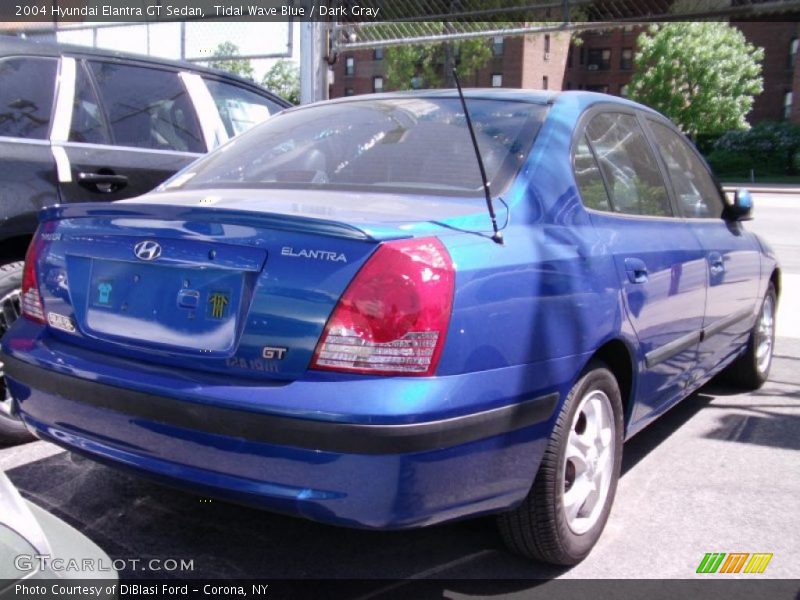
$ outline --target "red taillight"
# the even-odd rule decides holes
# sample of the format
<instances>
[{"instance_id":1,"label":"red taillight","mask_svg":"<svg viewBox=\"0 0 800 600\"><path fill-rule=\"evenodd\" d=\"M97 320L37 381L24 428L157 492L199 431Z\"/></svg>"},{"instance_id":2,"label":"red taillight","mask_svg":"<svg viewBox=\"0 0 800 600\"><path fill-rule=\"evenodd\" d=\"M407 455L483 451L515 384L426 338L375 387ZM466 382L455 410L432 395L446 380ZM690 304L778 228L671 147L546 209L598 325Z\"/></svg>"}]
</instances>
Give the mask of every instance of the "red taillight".
<instances>
[{"instance_id":1,"label":"red taillight","mask_svg":"<svg viewBox=\"0 0 800 600\"><path fill-rule=\"evenodd\" d=\"M26 255L23 273L21 295L21 309L22 315L31 320L40 323L45 323L44 310L38 287L36 269L36 262L43 243L38 234L35 235L28 248Z\"/></svg>"},{"instance_id":2,"label":"red taillight","mask_svg":"<svg viewBox=\"0 0 800 600\"><path fill-rule=\"evenodd\" d=\"M315 351L311 367L317 369L376 374L433 375L436 368L444 343L451 312L454 283L454 269L448 252L437 238L425 238L390 242L381 245L352 281L334 309Z\"/></svg>"}]
</instances>

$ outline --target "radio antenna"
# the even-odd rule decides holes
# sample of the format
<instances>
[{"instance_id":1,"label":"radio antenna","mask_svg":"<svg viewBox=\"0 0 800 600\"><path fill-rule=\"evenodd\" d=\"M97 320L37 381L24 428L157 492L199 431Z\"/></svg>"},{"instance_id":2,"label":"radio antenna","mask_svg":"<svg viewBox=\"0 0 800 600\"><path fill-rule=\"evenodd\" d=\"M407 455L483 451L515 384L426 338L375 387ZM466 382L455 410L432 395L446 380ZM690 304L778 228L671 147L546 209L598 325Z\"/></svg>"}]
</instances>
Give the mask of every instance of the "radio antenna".
<instances>
[{"instance_id":1,"label":"radio antenna","mask_svg":"<svg viewBox=\"0 0 800 600\"><path fill-rule=\"evenodd\" d=\"M502 233L499 231L490 188L490 183L487 177L484 164L477 140L472 121L462 89L457 70L453 67L453 74L464 113L474 150L477 160L482 181L487 209L491 220L493 231L491 238L494 242L500 245L504 244Z\"/></svg>"}]
</instances>

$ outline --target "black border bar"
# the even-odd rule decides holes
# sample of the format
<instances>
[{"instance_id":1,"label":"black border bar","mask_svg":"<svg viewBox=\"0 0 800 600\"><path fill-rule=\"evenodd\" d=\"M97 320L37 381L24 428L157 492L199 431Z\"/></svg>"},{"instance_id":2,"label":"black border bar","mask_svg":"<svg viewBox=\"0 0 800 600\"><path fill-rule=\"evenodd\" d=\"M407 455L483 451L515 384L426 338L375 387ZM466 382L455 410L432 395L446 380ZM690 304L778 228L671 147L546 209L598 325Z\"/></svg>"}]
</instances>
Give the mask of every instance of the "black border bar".
<instances>
[{"instance_id":1,"label":"black border bar","mask_svg":"<svg viewBox=\"0 0 800 600\"><path fill-rule=\"evenodd\" d=\"M430 451L459 445L518 430L548 420L560 399L557 392L498 408L440 420L408 424L361 424L293 418L188 402L95 382L56 372L0 353L7 376L36 390L74 401L181 428L257 442L332 452L362 454L397 454Z\"/></svg>"}]
</instances>

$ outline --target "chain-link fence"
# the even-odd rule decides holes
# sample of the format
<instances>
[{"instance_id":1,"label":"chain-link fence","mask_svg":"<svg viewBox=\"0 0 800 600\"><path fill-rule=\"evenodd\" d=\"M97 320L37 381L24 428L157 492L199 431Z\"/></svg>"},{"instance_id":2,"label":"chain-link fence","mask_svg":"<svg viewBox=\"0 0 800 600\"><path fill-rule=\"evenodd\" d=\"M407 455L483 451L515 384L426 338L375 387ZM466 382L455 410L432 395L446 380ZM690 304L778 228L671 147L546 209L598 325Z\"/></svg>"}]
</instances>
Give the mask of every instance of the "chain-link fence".
<instances>
[{"instance_id":1,"label":"chain-link fence","mask_svg":"<svg viewBox=\"0 0 800 600\"><path fill-rule=\"evenodd\" d=\"M143 23L74 23L45 24L39 29L27 29L26 37L36 40L46 40L112 50L135 52L161 58L201 62L284 58L292 56L293 45L292 22L249 22L220 20Z\"/></svg>"},{"instance_id":2,"label":"chain-link fence","mask_svg":"<svg viewBox=\"0 0 800 600\"><path fill-rule=\"evenodd\" d=\"M337 51L496 36L507 36L562 30L600 29L624 24L671 20L782 18L793 21L800 11L800 0L393 0L389 3L378 0L344 1L348 17L331 25L333 49ZM361 21L359 16L369 6L380 7L380 21Z\"/></svg>"}]
</instances>

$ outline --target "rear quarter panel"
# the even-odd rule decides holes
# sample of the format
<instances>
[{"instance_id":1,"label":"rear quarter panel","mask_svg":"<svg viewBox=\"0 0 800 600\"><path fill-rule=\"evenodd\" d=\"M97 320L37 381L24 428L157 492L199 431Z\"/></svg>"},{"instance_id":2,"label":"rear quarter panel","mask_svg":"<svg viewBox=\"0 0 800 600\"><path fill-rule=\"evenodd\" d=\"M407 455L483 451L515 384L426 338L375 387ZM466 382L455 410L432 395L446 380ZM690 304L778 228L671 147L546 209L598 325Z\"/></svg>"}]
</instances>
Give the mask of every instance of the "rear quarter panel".
<instances>
[{"instance_id":1,"label":"rear quarter panel","mask_svg":"<svg viewBox=\"0 0 800 600\"><path fill-rule=\"evenodd\" d=\"M515 182L503 197L510 207L510 223L504 230L505 242L502 246L493 243L484 236L465 234L443 237L456 265L456 288L453 313L445 351L438 372L444 374L497 369L515 365L538 365L544 375L552 361L572 356L570 377L560 376L562 390L567 391L595 350L608 340L618 339L635 348L635 337L624 315L613 260L604 250L580 201L572 172L570 150L573 127L584 107L576 98L561 98L551 109L526 163ZM486 231L488 214L470 222L460 221L457 226ZM507 217L503 205L497 204L500 223Z\"/></svg>"}]
</instances>

